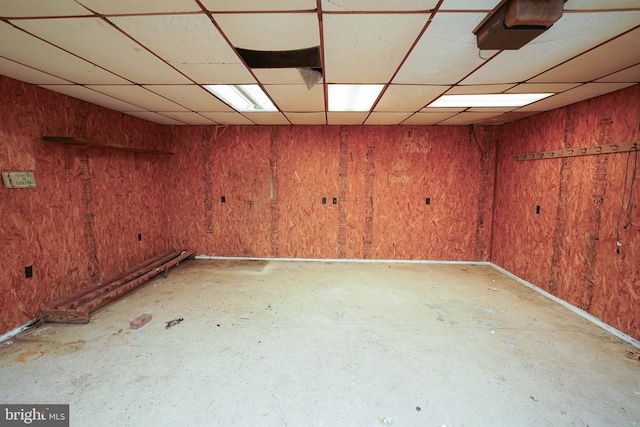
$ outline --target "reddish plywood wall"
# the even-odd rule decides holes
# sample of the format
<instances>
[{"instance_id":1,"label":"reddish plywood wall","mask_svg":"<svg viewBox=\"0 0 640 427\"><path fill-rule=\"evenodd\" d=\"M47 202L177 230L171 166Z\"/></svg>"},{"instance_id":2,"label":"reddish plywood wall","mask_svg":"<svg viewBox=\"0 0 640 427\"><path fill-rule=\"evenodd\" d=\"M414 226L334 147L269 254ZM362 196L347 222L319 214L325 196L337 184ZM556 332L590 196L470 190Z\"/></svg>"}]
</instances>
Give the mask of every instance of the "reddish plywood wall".
<instances>
[{"instance_id":1,"label":"reddish plywood wall","mask_svg":"<svg viewBox=\"0 0 640 427\"><path fill-rule=\"evenodd\" d=\"M43 135L83 137L121 145L165 149L169 147L168 134L159 126L4 77L0 77L0 94L3 104L0 114L0 171L35 171L37 187L29 189L7 189L0 183L0 237L5 255L0 260L0 334L18 326L35 317L38 310L43 304L79 289L93 281L113 274L152 255L166 250L168 246L167 225L164 208L169 198L159 178L168 165L169 159L108 150L69 148L40 140ZM25 278L26 266L33 266L33 277ZM138 233L142 233L142 241L137 241Z\"/></svg>"},{"instance_id":2,"label":"reddish plywood wall","mask_svg":"<svg viewBox=\"0 0 640 427\"><path fill-rule=\"evenodd\" d=\"M499 131L499 148L493 254L493 262L599 318L618 329L640 339L640 313L637 309L640 299L640 194L637 185L631 197L631 223L622 215L620 226L620 254L616 249L618 220L624 192L629 202L630 179L635 163L635 152L517 162L513 156L524 153L605 144L640 139L640 85L631 88L543 114L502 127ZM541 205L541 214L535 215L535 205ZM625 174L628 178L625 191Z\"/></svg>"},{"instance_id":3,"label":"reddish plywood wall","mask_svg":"<svg viewBox=\"0 0 640 427\"><path fill-rule=\"evenodd\" d=\"M495 135L488 129L477 129L475 137L470 127L411 127L293 126L253 127L231 126L214 128L173 128L174 139L181 148L176 156L179 196L174 214L191 217L190 223L180 227L173 233L175 241L196 248L197 253L210 255L315 258L434 259L447 260L489 260L495 171Z\"/></svg>"}]
</instances>

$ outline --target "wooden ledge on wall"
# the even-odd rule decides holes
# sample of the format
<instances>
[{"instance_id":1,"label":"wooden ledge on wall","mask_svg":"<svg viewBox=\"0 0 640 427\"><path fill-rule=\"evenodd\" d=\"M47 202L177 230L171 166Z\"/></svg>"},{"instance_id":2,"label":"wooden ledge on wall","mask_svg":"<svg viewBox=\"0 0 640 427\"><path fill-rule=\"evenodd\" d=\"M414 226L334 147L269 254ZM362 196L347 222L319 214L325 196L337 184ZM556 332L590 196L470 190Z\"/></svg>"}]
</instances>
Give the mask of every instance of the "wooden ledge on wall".
<instances>
[{"instance_id":1,"label":"wooden ledge on wall","mask_svg":"<svg viewBox=\"0 0 640 427\"><path fill-rule=\"evenodd\" d=\"M157 150L133 147L115 144L108 144L100 141L96 141L88 139L63 136L42 136L42 140L62 144L66 147L94 148L130 152L136 154L136 171L138 168L138 154L163 155L174 155L174 153L169 151ZM65 168L68 169L72 168L75 153L70 150L65 150Z\"/></svg>"},{"instance_id":2,"label":"wooden ledge on wall","mask_svg":"<svg viewBox=\"0 0 640 427\"><path fill-rule=\"evenodd\" d=\"M627 152L640 150L640 141L629 141L612 144L608 144L576 148L567 148L550 151L522 154L516 155L515 159L519 161L528 160L534 160L582 156Z\"/></svg>"}]
</instances>

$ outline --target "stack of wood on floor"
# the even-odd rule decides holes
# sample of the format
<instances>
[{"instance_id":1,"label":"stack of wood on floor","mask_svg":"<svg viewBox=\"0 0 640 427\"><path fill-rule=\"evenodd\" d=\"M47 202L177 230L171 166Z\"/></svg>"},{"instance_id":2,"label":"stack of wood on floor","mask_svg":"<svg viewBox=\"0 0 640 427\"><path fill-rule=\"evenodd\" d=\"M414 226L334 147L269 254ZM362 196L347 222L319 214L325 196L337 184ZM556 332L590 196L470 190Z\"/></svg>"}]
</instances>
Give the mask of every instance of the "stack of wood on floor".
<instances>
[{"instance_id":1,"label":"stack of wood on floor","mask_svg":"<svg viewBox=\"0 0 640 427\"><path fill-rule=\"evenodd\" d=\"M113 277L103 280L73 294L62 298L46 305L40 311L40 319L51 322L80 323L88 323L90 319L90 313L122 296L145 283L157 275L162 273L166 277L169 268L175 266L181 261L194 256L194 252L180 251L170 251L164 254L159 255Z\"/></svg>"}]
</instances>

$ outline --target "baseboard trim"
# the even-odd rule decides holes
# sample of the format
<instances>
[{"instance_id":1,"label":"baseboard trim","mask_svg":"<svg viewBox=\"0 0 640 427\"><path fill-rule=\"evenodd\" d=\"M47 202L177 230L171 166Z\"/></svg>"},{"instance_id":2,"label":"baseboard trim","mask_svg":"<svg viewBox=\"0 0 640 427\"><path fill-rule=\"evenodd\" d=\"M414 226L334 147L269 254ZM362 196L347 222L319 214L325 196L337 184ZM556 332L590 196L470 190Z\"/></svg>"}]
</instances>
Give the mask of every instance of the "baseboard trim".
<instances>
[{"instance_id":1,"label":"baseboard trim","mask_svg":"<svg viewBox=\"0 0 640 427\"><path fill-rule=\"evenodd\" d=\"M640 341L602 321L598 318L558 297L517 276L509 271L499 266L489 262L489 265L498 271L515 280L527 287L537 292L577 314L585 319L607 331L633 346L640 348Z\"/></svg>"},{"instance_id":2,"label":"baseboard trim","mask_svg":"<svg viewBox=\"0 0 640 427\"><path fill-rule=\"evenodd\" d=\"M285 261L308 262L320 262L343 263L392 263L415 264L449 264L472 265L490 265L490 263L485 261L455 261L423 260L407 260L385 259L332 259L300 258L277 258L255 257L240 257L222 256L196 255L194 259L211 260L227 260L250 261Z\"/></svg>"}]
</instances>

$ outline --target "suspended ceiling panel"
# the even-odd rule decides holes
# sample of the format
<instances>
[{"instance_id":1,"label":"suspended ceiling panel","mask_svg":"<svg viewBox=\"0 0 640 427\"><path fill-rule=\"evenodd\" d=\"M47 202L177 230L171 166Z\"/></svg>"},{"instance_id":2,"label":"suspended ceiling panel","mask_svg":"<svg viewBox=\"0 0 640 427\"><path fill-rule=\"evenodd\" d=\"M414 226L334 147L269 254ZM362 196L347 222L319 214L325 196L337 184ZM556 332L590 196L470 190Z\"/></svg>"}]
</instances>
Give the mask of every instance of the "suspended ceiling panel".
<instances>
[{"instance_id":1,"label":"suspended ceiling panel","mask_svg":"<svg viewBox=\"0 0 640 427\"><path fill-rule=\"evenodd\" d=\"M3 0L0 9L1 11L0 16L7 17L29 17L44 16L48 17L55 16L72 16L91 15L91 12L73 0L57 0L53 1L33 0L21 0L17 1Z\"/></svg>"},{"instance_id":2,"label":"suspended ceiling panel","mask_svg":"<svg viewBox=\"0 0 640 427\"><path fill-rule=\"evenodd\" d=\"M0 74L3 75L32 84L63 84L68 83L67 81L34 69L10 60L0 58Z\"/></svg>"},{"instance_id":3,"label":"suspended ceiling panel","mask_svg":"<svg viewBox=\"0 0 640 427\"><path fill-rule=\"evenodd\" d=\"M395 15L379 14L348 14L346 15L326 15L323 20L324 29L325 61L325 78L328 83L384 83L390 80L427 21L429 14L399 14Z\"/></svg>"},{"instance_id":4,"label":"suspended ceiling panel","mask_svg":"<svg viewBox=\"0 0 640 427\"><path fill-rule=\"evenodd\" d=\"M329 112L327 115L327 121L329 125L359 125L363 124L367 117L369 113L353 112Z\"/></svg>"},{"instance_id":5,"label":"suspended ceiling panel","mask_svg":"<svg viewBox=\"0 0 640 427\"><path fill-rule=\"evenodd\" d=\"M201 112L200 114L208 118L217 123L235 125L253 125L254 123L245 117L238 113L222 112Z\"/></svg>"},{"instance_id":6,"label":"suspended ceiling panel","mask_svg":"<svg viewBox=\"0 0 640 427\"><path fill-rule=\"evenodd\" d=\"M622 89L631 85L628 83L589 83L567 91L518 109L517 111L533 112L534 111L546 111L587 99L592 98L614 91Z\"/></svg>"},{"instance_id":7,"label":"suspended ceiling panel","mask_svg":"<svg viewBox=\"0 0 640 427\"><path fill-rule=\"evenodd\" d=\"M342 12L365 11L429 11L435 8L439 0L395 0L391 1L387 0L322 0L322 7L324 11L337 11Z\"/></svg>"},{"instance_id":8,"label":"suspended ceiling panel","mask_svg":"<svg viewBox=\"0 0 640 427\"><path fill-rule=\"evenodd\" d=\"M294 125L326 125L326 116L324 112L318 113L284 113L288 120Z\"/></svg>"},{"instance_id":9,"label":"suspended ceiling panel","mask_svg":"<svg viewBox=\"0 0 640 427\"><path fill-rule=\"evenodd\" d=\"M212 11L296 11L305 10L312 11L316 9L316 0L272 0L268 1L260 0L200 0L206 9Z\"/></svg>"},{"instance_id":10,"label":"suspended ceiling panel","mask_svg":"<svg viewBox=\"0 0 640 427\"><path fill-rule=\"evenodd\" d=\"M322 85L317 85L309 89L304 85L270 85L265 87L265 89L280 110L286 112L324 112L325 108L324 90Z\"/></svg>"},{"instance_id":11,"label":"suspended ceiling panel","mask_svg":"<svg viewBox=\"0 0 640 427\"><path fill-rule=\"evenodd\" d=\"M30 20L15 20L14 24L34 35L48 40L62 49L73 52L94 64L101 66L134 83L149 84L175 84L190 83L187 79L175 70L102 20L97 18L62 18L58 19Z\"/></svg>"},{"instance_id":12,"label":"suspended ceiling panel","mask_svg":"<svg viewBox=\"0 0 640 427\"><path fill-rule=\"evenodd\" d=\"M214 112L218 111L222 112L225 111L232 112L234 110L211 94L211 93L199 86L193 85L149 85L143 87L165 98L172 100L178 104L190 110L198 112L203 111Z\"/></svg>"},{"instance_id":13,"label":"suspended ceiling panel","mask_svg":"<svg viewBox=\"0 0 640 427\"><path fill-rule=\"evenodd\" d=\"M261 125L268 125L272 124L275 125L289 125L290 123L282 113L276 112L258 112L256 113L244 113L244 116L251 121L256 124Z\"/></svg>"},{"instance_id":14,"label":"suspended ceiling panel","mask_svg":"<svg viewBox=\"0 0 640 427\"><path fill-rule=\"evenodd\" d=\"M112 14L165 13L190 12L195 12L201 10L197 3L191 0L173 0L169 1L147 0L76 0L81 4L93 11L100 14Z\"/></svg>"},{"instance_id":15,"label":"suspended ceiling panel","mask_svg":"<svg viewBox=\"0 0 640 427\"><path fill-rule=\"evenodd\" d=\"M157 113L146 111L148 112L132 112L126 113L132 116L138 117L143 119L161 124L170 125L184 125L185 123L175 120Z\"/></svg>"},{"instance_id":16,"label":"suspended ceiling panel","mask_svg":"<svg viewBox=\"0 0 640 427\"><path fill-rule=\"evenodd\" d=\"M163 112L162 115L163 115L176 120L182 123L192 125L210 125L215 124L212 120L197 113L193 112Z\"/></svg>"},{"instance_id":17,"label":"suspended ceiling panel","mask_svg":"<svg viewBox=\"0 0 640 427\"><path fill-rule=\"evenodd\" d=\"M364 124L367 125L396 125L401 123L414 113L398 113L372 112L367 119Z\"/></svg>"},{"instance_id":18,"label":"suspended ceiling panel","mask_svg":"<svg viewBox=\"0 0 640 427\"><path fill-rule=\"evenodd\" d=\"M435 113L427 112L418 112L401 123L404 125L434 125L439 123L459 113L453 112L439 112Z\"/></svg>"},{"instance_id":19,"label":"suspended ceiling panel","mask_svg":"<svg viewBox=\"0 0 640 427\"><path fill-rule=\"evenodd\" d=\"M255 80L232 48L214 26L206 15L158 15L152 16L114 17L109 20L166 61L171 66L182 72L195 82L203 84L221 84L255 83Z\"/></svg>"},{"instance_id":20,"label":"suspended ceiling panel","mask_svg":"<svg viewBox=\"0 0 640 427\"><path fill-rule=\"evenodd\" d=\"M72 82L83 84L90 84L97 83L112 84L127 83L125 80L107 71L31 36L5 23L0 23L0 56L4 57Z\"/></svg>"},{"instance_id":21,"label":"suspended ceiling panel","mask_svg":"<svg viewBox=\"0 0 640 427\"><path fill-rule=\"evenodd\" d=\"M388 86L375 108L375 112L413 112L417 111L435 99L449 88L446 86L430 86L408 85L393 85Z\"/></svg>"},{"instance_id":22,"label":"suspended ceiling panel","mask_svg":"<svg viewBox=\"0 0 640 427\"><path fill-rule=\"evenodd\" d=\"M515 83L524 81L582 53L613 37L637 25L640 20L640 12L632 12L578 13L564 14L559 22L554 25L547 31L519 50L504 51L460 83L464 84L503 83Z\"/></svg>"},{"instance_id":23,"label":"suspended ceiling panel","mask_svg":"<svg viewBox=\"0 0 640 427\"><path fill-rule=\"evenodd\" d=\"M146 109L139 106L128 103L112 97L80 85L58 85L54 86L46 85L41 85L41 87L59 92L64 94L84 101L111 109L124 112L147 111Z\"/></svg>"},{"instance_id":24,"label":"suspended ceiling panel","mask_svg":"<svg viewBox=\"0 0 640 427\"><path fill-rule=\"evenodd\" d=\"M292 50L313 47L320 44L317 14L313 12L307 13L273 13L266 16L262 14L214 14L214 18L233 46L244 49L259 50Z\"/></svg>"},{"instance_id":25,"label":"suspended ceiling panel","mask_svg":"<svg viewBox=\"0 0 640 427\"><path fill-rule=\"evenodd\" d=\"M485 14L479 13L442 13L436 15L419 41L394 79L394 83L415 84L442 84L453 85L468 75L471 71L480 66L496 52L492 51L480 52L477 47L475 37L471 31L460 31L460 28L473 28L484 18Z\"/></svg>"},{"instance_id":26,"label":"suspended ceiling panel","mask_svg":"<svg viewBox=\"0 0 640 427\"><path fill-rule=\"evenodd\" d=\"M497 114L473 123L500 124L583 100L640 82L639 32L640 0L567 0L563 16L550 29L518 50L479 51L473 30L501 0L200 0L55 0L0 1L0 74L162 124L199 124L203 123L272 125L305 124L467 124L486 114ZM321 78L310 91L296 68L249 69L235 49L287 50L321 46ZM504 109L436 109L426 106L443 94L492 93L522 93L530 91L555 93L550 98L515 111ZM202 87L207 84L242 84L259 82L280 108L278 113L237 113ZM384 84L380 99L366 112L327 112L325 98L329 83Z\"/></svg>"},{"instance_id":27,"label":"suspended ceiling panel","mask_svg":"<svg viewBox=\"0 0 640 427\"><path fill-rule=\"evenodd\" d=\"M107 86L95 85L90 85L89 88L121 100L154 112L167 111L186 111L187 109L180 105L156 94L142 87L133 85L111 85Z\"/></svg>"},{"instance_id":28,"label":"suspended ceiling panel","mask_svg":"<svg viewBox=\"0 0 640 427\"><path fill-rule=\"evenodd\" d=\"M485 119L489 119L500 115L502 113L492 112L462 112L439 123L439 124L444 125L468 125L477 123Z\"/></svg>"},{"instance_id":29,"label":"suspended ceiling panel","mask_svg":"<svg viewBox=\"0 0 640 427\"><path fill-rule=\"evenodd\" d=\"M640 81L640 65L636 65L626 69L597 80L597 82L636 82Z\"/></svg>"},{"instance_id":30,"label":"suspended ceiling panel","mask_svg":"<svg viewBox=\"0 0 640 427\"><path fill-rule=\"evenodd\" d=\"M532 82L569 82L577 80L586 82L607 76L617 71L640 63L640 28L613 40L558 66L530 80Z\"/></svg>"}]
</instances>

